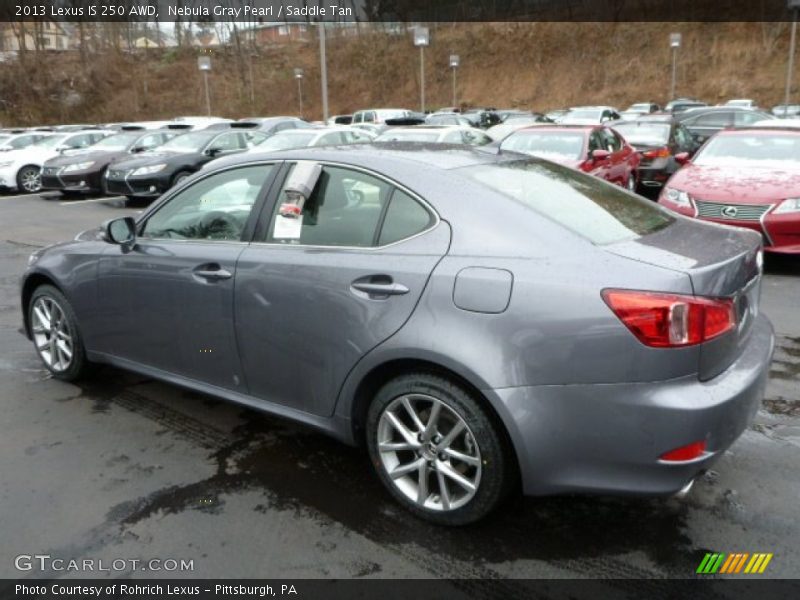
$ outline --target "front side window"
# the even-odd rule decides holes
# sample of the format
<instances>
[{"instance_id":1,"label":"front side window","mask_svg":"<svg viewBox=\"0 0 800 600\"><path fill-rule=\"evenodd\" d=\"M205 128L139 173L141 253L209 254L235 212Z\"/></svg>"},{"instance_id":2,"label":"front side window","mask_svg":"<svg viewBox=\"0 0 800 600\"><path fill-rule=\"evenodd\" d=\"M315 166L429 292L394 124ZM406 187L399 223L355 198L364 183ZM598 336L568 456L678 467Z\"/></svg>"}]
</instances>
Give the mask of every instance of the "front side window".
<instances>
[{"instance_id":1,"label":"front side window","mask_svg":"<svg viewBox=\"0 0 800 600\"><path fill-rule=\"evenodd\" d=\"M212 141L209 145L209 150L214 150L220 152L234 151L244 149L239 133L227 133L219 136Z\"/></svg>"},{"instance_id":2,"label":"front side window","mask_svg":"<svg viewBox=\"0 0 800 600\"><path fill-rule=\"evenodd\" d=\"M271 220L266 241L278 243L327 246L366 247L373 246L385 204L389 199L392 187L389 183L362 172L343 168L325 166L322 171L310 196L304 203L301 214L296 217L286 217L279 214L285 195L282 189Z\"/></svg>"},{"instance_id":3,"label":"front side window","mask_svg":"<svg viewBox=\"0 0 800 600\"><path fill-rule=\"evenodd\" d=\"M258 165L233 169L212 175L195 183L173 196L149 218L140 234L141 238L150 239L210 240L239 241L258 195L273 170L274 165Z\"/></svg>"}]
</instances>

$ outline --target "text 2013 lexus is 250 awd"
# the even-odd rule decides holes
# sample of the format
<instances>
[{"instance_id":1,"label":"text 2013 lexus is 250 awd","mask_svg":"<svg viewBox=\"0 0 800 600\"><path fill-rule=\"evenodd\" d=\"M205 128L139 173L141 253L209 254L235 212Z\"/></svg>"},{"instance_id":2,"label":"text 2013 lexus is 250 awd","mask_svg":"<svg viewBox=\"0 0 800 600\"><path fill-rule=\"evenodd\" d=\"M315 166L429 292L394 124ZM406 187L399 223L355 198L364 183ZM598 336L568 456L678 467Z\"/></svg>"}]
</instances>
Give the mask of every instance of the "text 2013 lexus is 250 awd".
<instances>
[{"instance_id":1,"label":"text 2013 lexus is 250 awd","mask_svg":"<svg viewBox=\"0 0 800 600\"><path fill-rule=\"evenodd\" d=\"M83 376L92 363L107 363L309 424L347 443L365 445L380 479L396 500L418 516L443 524L462 524L482 518L518 485L529 495L582 492L670 495L685 488L739 437L760 405L774 342L771 324L759 311L762 251L758 233L691 220L574 169L526 156L443 145L389 143L240 155L218 160L163 197L140 216L115 219L70 241L33 253L20 290L25 329L42 361L55 378L70 380Z\"/></svg>"}]
</instances>

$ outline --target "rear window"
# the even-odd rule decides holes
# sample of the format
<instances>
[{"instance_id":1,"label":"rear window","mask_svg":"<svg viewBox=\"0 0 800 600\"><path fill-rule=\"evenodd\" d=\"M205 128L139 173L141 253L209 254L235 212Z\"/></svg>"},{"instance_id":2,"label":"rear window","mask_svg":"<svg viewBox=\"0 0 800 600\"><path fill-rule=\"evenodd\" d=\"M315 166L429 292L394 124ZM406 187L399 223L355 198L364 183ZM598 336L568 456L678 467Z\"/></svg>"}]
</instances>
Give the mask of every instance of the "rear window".
<instances>
[{"instance_id":1,"label":"rear window","mask_svg":"<svg viewBox=\"0 0 800 600\"><path fill-rule=\"evenodd\" d=\"M513 133L502 142L501 149L514 151L533 155L539 157L558 161L563 159L576 160L583 159L585 135L582 131L558 131L536 130L524 130Z\"/></svg>"},{"instance_id":2,"label":"rear window","mask_svg":"<svg viewBox=\"0 0 800 600\"><path fill-rule=\"evenodd\" d=\"M458 170L467 177L529 207L539 213L596 244L601 245L632 239L655 232L673 223L675 219L657 205L649 201L630 194L597 178L563 166L533 159L493 164L475 165Z\"/></svg>"},{"instance_id":3,"label":"rear window","mask_svg":"<svg viewBox=\"0 0 800 600\"><path fill-rule=\"evenodd\" d=\"M650 123L636 122L634 123L616 124L615 128L630 144L653 145L659 145L668 143L670 129L670 125L666 123Z\"/></svg>"}]
</instances>

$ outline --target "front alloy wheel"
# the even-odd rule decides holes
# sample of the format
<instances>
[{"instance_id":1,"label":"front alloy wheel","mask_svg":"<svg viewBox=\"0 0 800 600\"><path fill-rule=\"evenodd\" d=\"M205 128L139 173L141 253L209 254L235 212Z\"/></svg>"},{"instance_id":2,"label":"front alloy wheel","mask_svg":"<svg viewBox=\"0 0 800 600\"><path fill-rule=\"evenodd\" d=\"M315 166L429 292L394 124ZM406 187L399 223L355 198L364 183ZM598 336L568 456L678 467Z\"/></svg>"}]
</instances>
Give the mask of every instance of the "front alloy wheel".
<instances>
[{"instance_id":1,"label":"front alloy wheel","mask_svg":"<svg viewBox=\"0 0 800 600\"><path fill-rule=\"evenodd\" d=\"M18 186L20 190L29 193L35 193L41 191L41 173L39 168L34 166L26 166L18 173Z\"/></svg>"},{"instance_id":2,"label":"front alloy wheel","mask_svg":"<svg viewBox=\"0 0 800 600\"><path fill-rule=\"evenodd\" d=\"M366 440L371 459L381 481L396 500L414 514L433 522L446 525L461 525L476 521L494 509L505 496L515 480L512 455L498 419L492 417L486 403L454 380L427 371L398 376L383 385L373 399L366 416Z\"/></svg>"},{"instance_id":3,"label":"front alloy wheel","mask_svg":"<svg viewBox=\"0 0 800 600\"><path fill-rule=\"evenodd\" d=\"M50 285L42 285L34 291L28 306L28 320L31 336L37 353L47 369L55 378L70 381L77 379L89 372L91 366L86 357L85 351L75 315L69 302L59 290Z\"/></svg>"}]
</instances>

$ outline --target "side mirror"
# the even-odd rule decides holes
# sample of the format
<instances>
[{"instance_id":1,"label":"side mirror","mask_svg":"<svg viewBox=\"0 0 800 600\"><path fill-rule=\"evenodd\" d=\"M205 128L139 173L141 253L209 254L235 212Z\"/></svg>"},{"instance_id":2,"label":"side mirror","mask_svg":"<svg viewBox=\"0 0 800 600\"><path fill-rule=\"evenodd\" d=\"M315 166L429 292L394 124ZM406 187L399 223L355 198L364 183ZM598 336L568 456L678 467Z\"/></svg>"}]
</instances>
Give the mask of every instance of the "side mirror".
<instances>
[{"instance_id":1,"label":"side mirror","mask_svg":"<svg viewBox=\"0 0 800 600\"><path fill-rule=\"evenodd\" d=\"M134 218L129 216L107 221L104 225L105 235L108 242L120 245L124 251L128 251L133 248L136 238L136 226Z\"/></svg>"},{"instance_id":2,"label":"side mirror","mask_svg":"<svg viewBox=\"0 0 800 600\"><path fill-rule=\"evenodd\" d=\"M206 154L210 157L215 157L222 153L222 149L220 148L210 148L206 150Z\"/></svg>"},{"instance_id":3,"label":"side mirror","mask_svg":"<svg viewBox=\"0 0 800 600\"><path fill-rule=\"evenodd\" d=\"M140 153L145 151L147 149L143 146L136 146L131 149L131 153Z\"/></svg>"},{"instance_id":4,"label":"side mirror","mask_svg":"<svg viewBox=\"0 0 800 600\"><path fill-rule=\"evenodd\" d=\"M683 152L679 153L674 156L675 160L678 164L682 166L688 163L690 159L690 156L688 152Z\"/></svg>"},{"instance_id":5,"label":"side mirror","mask_svg":"<svg viewBox=\"0 0 800 600\"><path fill-rule=\"evenodd\" d=\"M591 158L596 161L608 159L611 153L609 151L601 149L597 149L592 151Z\"/></svg>"}]
</instances>

